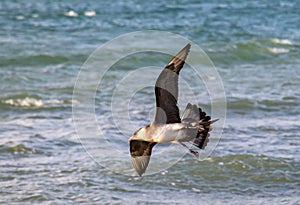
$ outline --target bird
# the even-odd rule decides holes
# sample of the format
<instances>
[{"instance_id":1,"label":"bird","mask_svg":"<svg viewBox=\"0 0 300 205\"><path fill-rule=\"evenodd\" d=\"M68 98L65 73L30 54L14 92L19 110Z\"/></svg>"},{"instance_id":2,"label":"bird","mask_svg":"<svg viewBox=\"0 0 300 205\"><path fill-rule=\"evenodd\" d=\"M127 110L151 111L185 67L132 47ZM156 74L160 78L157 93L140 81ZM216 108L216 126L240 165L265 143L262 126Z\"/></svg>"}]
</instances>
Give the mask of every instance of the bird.
<instances>
[{"instance_id":1,"label":"bird","mask_svg":"<svg viewBox=\"0 0 300 205\"><path fill-rule=\"evenodd\" d=\"M180 118L179 109L177 105L178 97L178 77L188 55L191 47L190 42L176 54L161 72L156 81L155 86L156 107L154 119L150 124L136 130L133 135L129 139L129 143L131 159L133 166L140 177L144 174L148 166L152 152L152 148L157 144L167 142L180 144L190 151L195 157L199 157L199 152L195 149L189 148L192 147L203 150L206 146L209 140L209 133L212 129L211 124L217 121L219 119L212 120L201 108L194 104L188 103L184 111L182 118Z\"/></svg>"}]
</instances>

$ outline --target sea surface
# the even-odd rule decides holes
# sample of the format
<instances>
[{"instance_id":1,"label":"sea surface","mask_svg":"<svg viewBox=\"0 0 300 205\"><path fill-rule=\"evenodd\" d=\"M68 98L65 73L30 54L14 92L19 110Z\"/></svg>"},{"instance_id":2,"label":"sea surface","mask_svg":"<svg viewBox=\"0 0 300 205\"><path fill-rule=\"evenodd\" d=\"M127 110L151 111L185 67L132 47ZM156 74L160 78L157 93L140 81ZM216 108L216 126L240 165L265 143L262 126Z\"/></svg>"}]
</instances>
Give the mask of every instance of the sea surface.
<instances>
[{"instance_id":1,"label":"sea surface","mask_svg":"<svg viewBox=\"0 0 300 205\"><path fill-rule=\"evenodd\" d=\"M0 204L152 204L280 204L293 205L300 204L300 0L211 1L200 0L150 1L116 1L88 0L84 1L32 0L1 0L0 7ZM171 150L165 145L155 147L149 169L162 166L155 157L163 154L162 162L173 161L171 165L141 178L136 176L132 167L123 163L123 159L130 159L127 136L119 130L114 129L112 116L108 115L113 95L122 103L122 96L113 94L119 80L138 66L152 65L164 67L170 57L156 53L137 54L118 62L104 77L95 96L93 90L86 89L84 96L95 98L95 114L99 128L106 135L104 140L95 140L89 130L89 120L81 125L86 131L85 141L95 145L92 150L84 147L73 120L72 107L81 103L73 99L73 91L77 77L82 67L91 54L103 44L121 35L142 30L156 30L172 32L189 39L200 46L212 60L224 86L227 104L224 128L221 136L212 135L211 143L218 144L209 155L198 160L188 153L178 158L172 148L182 152L183 147L172 145ZM153 87L146 87L133 95L133 103L129 106L132 123L138 128L148 122L154 107ZM198 93L200 105L207 113L211 114L209 98L202 83L191 81L191 85ZM188 68L184 68L181 75L188 76ZM132 170L124 175L122 170ZM135 83L128 83L129 90ZM181 113L185 105L180 106ZM110 156L115 156L112 163Z\"/></svg>"}]
</instances>

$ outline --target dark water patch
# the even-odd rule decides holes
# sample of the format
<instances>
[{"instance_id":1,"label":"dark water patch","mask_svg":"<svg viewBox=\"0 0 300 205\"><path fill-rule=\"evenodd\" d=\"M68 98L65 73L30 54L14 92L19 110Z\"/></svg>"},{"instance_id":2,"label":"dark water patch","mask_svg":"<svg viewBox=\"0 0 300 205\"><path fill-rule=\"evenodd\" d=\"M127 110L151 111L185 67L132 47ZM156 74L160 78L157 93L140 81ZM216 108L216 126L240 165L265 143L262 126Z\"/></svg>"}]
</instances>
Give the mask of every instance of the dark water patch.
<instances>
[{"instance_id":1,"label":"dark water patch","mask_svg":"<svg viewBox=\"0 0 300 205\"><path fill-rule=\"evenodd\" d=\"M0 61L0 66L36 66L54 64L60 64L65 62L69 60L69 58L65 56L53 56L44 54L40 54L40 55L27 56L15 58L8 59L4 59Z\"/></svg>"},{"instance_id":2,"label":"dark water patch","mask_svg":"<svg viewBox=\"0 0 300 205\"><path fill-rule=\"evenodd\" d=\"M225 44L221 43L217 43L210 45L207 49L209 55L215 63L220 64L218 63L225 64L238 64L250 62L253 63L261 63L273 61L279 64L286 63L291 63L288 56L290 52L294 52L299 53L299 52L295 47L290 40L286 39L258 39L254 38L249 40L239 41L235 41ZM295 60L298 58L294 58Z\"/></svg>"},{"instance_id":3,"label":"dark water patch","mask_svg":"<svg viewBox=\"0 0 300 205\"><path fill-rule=\"evenodd\" d=\"M295 159L279 158L261 155L251 155L245 154L243 155L235 155L220 157L214 157L204 161L185 160L177 163L169 172L166 176L167 177L178 186L184 188L193 187L197 189L201 192L209 193L211 191L231 192L233 193L245 195L258 195L262 196L267 195L272 196L275 190L295 190L295 186L300 188L298 169L300 168L300 162ZM178 174L183 176L182 181L176 182L172 179L178 178ZM184 167L189 167L188 169L184 169Z\"/></svg>"},{"instance_id":4,"label":"dark water patch","mask_svg":"<svg viewBox=\"0 0 300 205\"><path fill-rule=\"evenodd\" d=\"M245 110L249 109L247 110L255 109L257 105L254 100L248 99L237 99L235 100L230 100L227 104L228 108L231 109L239 109L244 110L245 108Z\"/></svg>"},{"instance_id":5,"label":"dark water patch","mask_svg":"<svg viewBox=\"0 0 300 205\"><path fill-rule=\"evenodd\" d=\"M68 148L69 147L81 145L81 143L79 142L66 139L61 139L54 142L54 143L56 146Z\"/></svg>"},{"instance_id":6,"label":"dark water patch","mask_svg":"<svg viewBox=\"0 0 300 205\"><path fill-rule=\"evenodd\" d=\"M238 57L238 59L245 61L251 61L256 60L263 59L269 56L269 54L267 48L266 48L260 44L254 41L255 42L250 41L246 42L239 42L232 46L228 51L234 55Z\"/></svg>"},{"instance_id":7,"label":"dark water patch","mask_svg":"<svg viewBox=\"0 0 300 205\"><path fill-rule=\"evenodd\" d=\"M229 98L227 103L227 107L230 109L238 111L236 112L244 113L244 111L251 110L273 111L279 111L283 109L285 110L294 108L296 109L299 105L299 104L296 100L298 99L295 97L284 97L282 100L278 99L271 100L267 99L263 100L246 98Z\"/></svg>"},{"instance_id":8,"label":"dark water patch","mask_svg":"<svg viewBox=\"0 0 300 205\"><path fill-rule=\"evenodd\" d=\"M286 106L298 106L299 103L295 102L294 99L296 98L292 99L293 101L289 101L291 100L291 98L285 98L285 100L284 101L278 100L264 100L257 102L260 104L264 106L271 107L275 107L279 106L277 107Z\"/></svg>"},{"instance_id":9,"label":"dark water patch","mask_svg":"<svg viewBox=\"0 0 300 205\"><path fill-rule=\"evenodd\" d=\"M34 154L39 153L39 151L33 148L28 147L23 144L16 144L18 145L8 146L2 145L2 147L0 147L0 152L5 153L10 153L16 155L30 154Z\"/></svg>"},{"instance_id":10,"label":"dark water patch","mask_svg":"<svg viewBox=\"0 0 300 205\"><path fill-rule=\"evenodd\" d=\"M44 140L47 138L40 134L35 134L31 136L30 135L30 139L39 139Z\"/></svg>"},{"instance_id":11,"label":"dark water patch","mask_svg":"<svg viewBox=\"0 0 300 205\"><path fill-rule=\"evenodd\" d=\"M39 203L45 201L49 200L48 199L47 195L46 197L47 194L37 193L28 193L27 195L20 199L20 202L25 203L29 202L32 203Z\"/></svg>"},{"instance_id":12,"label":"dark water patch","mask_svg":"<svg viewBox=\"0 0 300 205\"><path fill-rule=\"evenodd\" d=\"M298 100L298 97L292 96L285 96L281 99L288 101L293 101Z\"/></svg>"},{"instance_id":13,"label":"dark water patch","mask_svg":"<svg viewBox=\"0 0 300 205\"><path fill-rule=\"evenodd\" d=\"M11 99L13 100L18 99L31 98L40 99L42 98L38 95L26 93L21 93L19 94L11 95L0 98L2 100L7 100Z\"/></svg>"}]
</instances>

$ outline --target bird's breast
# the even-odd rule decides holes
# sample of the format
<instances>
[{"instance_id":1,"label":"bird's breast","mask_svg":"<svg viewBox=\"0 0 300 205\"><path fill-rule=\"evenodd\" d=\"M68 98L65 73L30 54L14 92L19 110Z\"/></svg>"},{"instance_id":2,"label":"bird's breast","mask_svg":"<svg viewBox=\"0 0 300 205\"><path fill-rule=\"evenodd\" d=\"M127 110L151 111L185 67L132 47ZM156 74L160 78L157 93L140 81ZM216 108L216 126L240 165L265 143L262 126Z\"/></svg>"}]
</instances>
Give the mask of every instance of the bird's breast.
<instances>
[{"instance_id":1,"label":"bird's breast","mask_svg":"<svg viewBox=\"0 0 300 205\"><path fill-rule=\"evenodd\" d=\"M160 125L156 127L155 128L152 135L152 138L154 142L170 142L175 141L184 136L184 131L185 125L180 123L172 123L174 124L170 124Z\"/></svg>"}]
</instances>

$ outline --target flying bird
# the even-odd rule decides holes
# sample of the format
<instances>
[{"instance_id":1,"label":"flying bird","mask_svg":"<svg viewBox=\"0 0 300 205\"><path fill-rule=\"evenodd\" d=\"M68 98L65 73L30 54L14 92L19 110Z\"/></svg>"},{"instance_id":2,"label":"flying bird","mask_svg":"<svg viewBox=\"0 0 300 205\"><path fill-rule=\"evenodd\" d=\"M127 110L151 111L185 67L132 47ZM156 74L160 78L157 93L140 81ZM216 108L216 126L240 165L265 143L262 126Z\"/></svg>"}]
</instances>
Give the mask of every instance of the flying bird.
<instances>
[{"instance_id":1,"label":"flying bird","mask_svg":"<svg viewBox=\"0 0 300 205\"><path fill-rule=\"evenodd\" d=\"M139 176L142 176L145 172L149 163L153 147L158 143L162 143L166 142L177 143L188 149L191 153L197 157L199 156L198 150L190 148L189 144L200 149L204 149L209 141L209 133L211 129L211 124L218 120L211 120L211 117L206 115L204 111L196 105L188 103L181 119L179 113L179 109L177 105L178 95L178 77L188 55L191 45L187 44L165 67L160 74L155 84L156 110L154 119L152 123L136 130L129 140L131 159L134 167Z\"/></svg>"}]
</instances>

